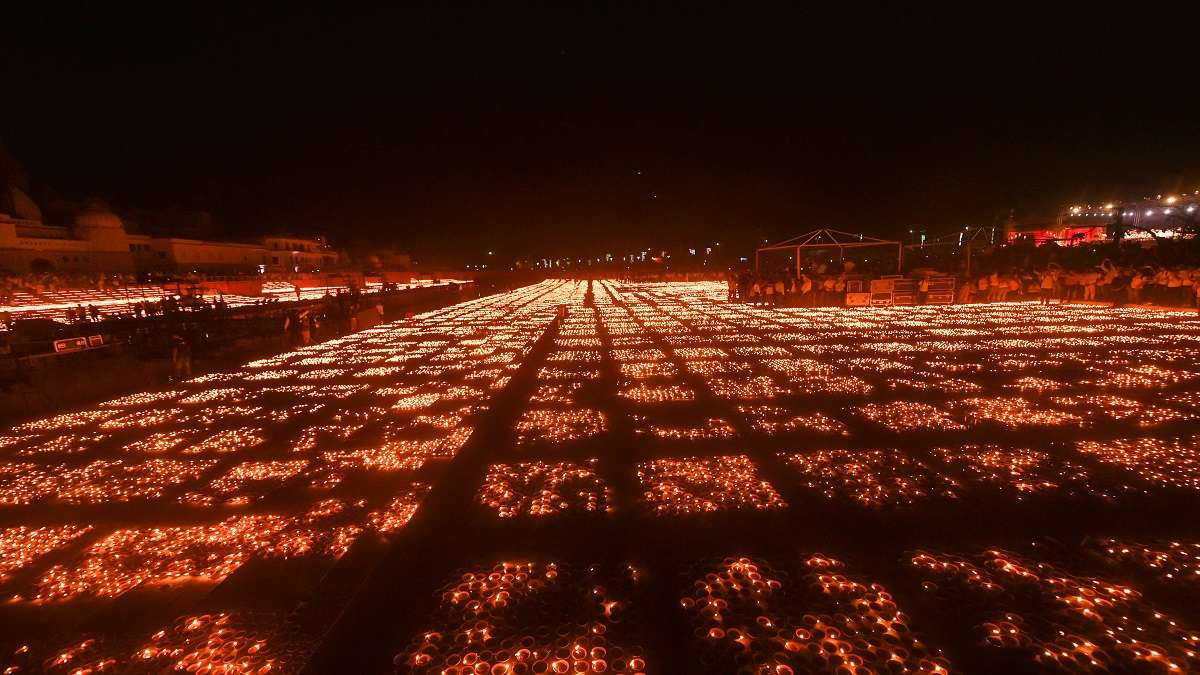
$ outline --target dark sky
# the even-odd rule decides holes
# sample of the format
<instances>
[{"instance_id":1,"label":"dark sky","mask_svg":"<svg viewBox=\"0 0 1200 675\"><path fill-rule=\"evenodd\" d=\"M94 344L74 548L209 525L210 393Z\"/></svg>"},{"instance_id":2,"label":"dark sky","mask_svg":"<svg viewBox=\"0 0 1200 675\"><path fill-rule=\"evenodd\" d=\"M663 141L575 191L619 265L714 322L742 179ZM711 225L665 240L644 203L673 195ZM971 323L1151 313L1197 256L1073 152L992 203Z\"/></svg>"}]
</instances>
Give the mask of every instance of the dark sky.
<instances>
[{"instance_id":1,"label":"dark sky","mask_svg":"<svg viewBox=\"0 0 1200 675\"><path fill-rule=\"evenodd\" d=\"M338 240L392 242L422 253L584 253L713 240L747 242L757 232L775 238L826 225L889 236L919 225L938 230L1034 213L1053 213L1061 204L1200 188L1200 93L1196 74L1195 22L1186 17L1097 16L1098 4L1074 15L977 5L956 15L849 3L840 12L750 13L732 9L591 12L344 8L324 13L243 5L229 11L161 3L151 9L93 2L88 10L44 2L35 15L5 17L0 139L27 165L35 186L69 197L102 196L115 205L209 209L230 236L277 230L325 233Z\"/></svg>"}]
</instances>

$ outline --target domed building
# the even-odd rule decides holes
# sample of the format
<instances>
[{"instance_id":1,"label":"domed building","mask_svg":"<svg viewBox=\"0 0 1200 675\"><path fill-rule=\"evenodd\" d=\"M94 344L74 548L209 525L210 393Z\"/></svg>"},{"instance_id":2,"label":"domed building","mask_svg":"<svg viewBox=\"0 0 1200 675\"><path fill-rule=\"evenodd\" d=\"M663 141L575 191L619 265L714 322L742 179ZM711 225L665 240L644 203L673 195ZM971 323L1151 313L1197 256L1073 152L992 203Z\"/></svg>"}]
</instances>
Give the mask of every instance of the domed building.
<instances>
[{"instance_id":1,"label":"domed building","mask_svg":"<svg viewBox=\"0 0 1200 675\"><path fill-rule=\"evenodd\" d=\"M106 204L99 200L89 200L72 218L73 227L76 231L96 229L124 229L124 224L120 217L110 210Z\"/></svg>"},{"instance_id":2,"label":"domed building","mask_svg":"<svg viewBox=\"0 0 1200 675\"><path fill-rule=\"evenodd\" d=\"M71 227L48 225L42 222L40 208L21 191L21 195L27 203L10 198L8 204L0 202L0 269L12 273L66 271L91 271L124 272L133 270L130 244L121 219L100 201L87 202L73 217ZM10 190L19 188L7 186Z\"/></svg>"},{"instance_id":3,"label":"domed building","mask_svg":"<svg viewBox=\"0 0 1200 675\"><path fill-rule=\"evenodd\" d=\"M129 243L121 220L102 202L89 202L76 215L71 227L48 225L43 221L42 211L29 195L29 179L22 164L0 144L0 270L11 273L63 271L128 271L132 269Z\"/></svg>"},{"instance_id":4,"label":"domed building","mask_svg":"<svg viewBox=\"0 0 1200 675\"><path fill-rule=\"evenodd\" d=\"M194 213L187 217L198 227L180 226L179 213L168 213L173 226L155 228L152 235L138 230L139 214L135 211L130 228L104 201L92 199L73 209L53 209L56 221L69 223L64 225L44 223L40 207L28 196L28 180L23 167L0 144L0 273L21 274L32 272L180 272L229 273L330 271L340 263L339 256L322 239L293 236L264 236L253 242L214 241L190 237L212 226L206 214L198 219Z\"/></svg>"},{"instance_id":5,"label":"domed building","mask_svg":"<svg viewBox=\"0 0 1200 675\"><path fill-rule=\"evenodd\" d=\"M98 200L90 200L73 216L71 229L75 239L89 244L90 251L89 260L91 264L90 269L98 270L127 271L132 269L129 241L123 222L107 205Z\"/></svg>"}]
</instances>

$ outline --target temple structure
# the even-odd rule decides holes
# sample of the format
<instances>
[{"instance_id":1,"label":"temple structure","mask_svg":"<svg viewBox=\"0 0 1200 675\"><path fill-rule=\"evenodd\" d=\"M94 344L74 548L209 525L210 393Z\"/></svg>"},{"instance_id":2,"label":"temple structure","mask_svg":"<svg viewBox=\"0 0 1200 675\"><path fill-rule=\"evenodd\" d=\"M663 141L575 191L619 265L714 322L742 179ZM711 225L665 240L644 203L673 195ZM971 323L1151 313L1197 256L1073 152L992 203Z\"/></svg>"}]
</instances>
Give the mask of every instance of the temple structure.
<instances>
[{"instance_id":1,"label":"temple structure","mask_svg":"<svg viewBox=\"0 0 1200 675\"><path fill-rule=\"evenodd\" d=\"M219 241L175 236L163 231L144 233L128 225L102 201L90 200L69 215L67 224L48 224L39 205L30 197L27 177L19 163L0 148L0 271L12 273L43 272L191 272L217 273L282 272L316 272L332 270L341 262L339 254L319 238L292 236L266 236L247 242Z\"/></svg>"}]
</instances>

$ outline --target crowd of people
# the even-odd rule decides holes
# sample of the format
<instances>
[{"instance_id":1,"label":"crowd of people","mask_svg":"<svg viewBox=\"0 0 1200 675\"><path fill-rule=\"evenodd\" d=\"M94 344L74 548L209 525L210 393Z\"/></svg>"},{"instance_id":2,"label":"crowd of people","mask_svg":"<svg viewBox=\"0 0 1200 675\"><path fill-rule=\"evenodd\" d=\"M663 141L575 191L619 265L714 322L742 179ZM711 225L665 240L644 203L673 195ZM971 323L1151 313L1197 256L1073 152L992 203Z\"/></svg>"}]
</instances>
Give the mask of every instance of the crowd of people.
<instances>
[{"instance_id":1,"label":"crowd of people","mask_svg":"<svg viewBox=\"0 0 1200 675\"><path fill-rule=\"evenodd\" d=\"M868 291L870 279L878 275L861 272L853 261L846 260L838 267L831 264L821 263L800 269L799 273L789 268L761 274L745 271L738 273L731 272L724 276L729 300L765 306L789 306L796 307L835 306L844 304L847 291Z\"/></svg>"},{"instance_id":2,"label":"crowd of people","mask_svg":"<svg viewBox=\"0 0 1200 675\"><path fill-rule=\"evenodd\" d=\"M117 311L105 313L104 318L132 318L136 319L151 317L166 316L181 312L224 312L229 307L222 295L208 297L164 295L159 301L145 300L130 303ZM93 305L78 305L74 313L68 308L68 323L81 323L87 321L100 321L102 317L98 309ZM263 302L278 301L264 298Z\"/></svg>"},{"instance_id":3,"label":"crowd of people","mask_svg":"<svg viewBox=\"0 0 1200 675\"><path fill-rule=\"evenodd\" d=\"M1094 267L1066 268L1053 262L1041 268L997 270L971 278L961 278L957 293L957 302L990 302L1012 300L1038 300L1044 304L1078 302L1107 302L1116 305L1131 305L1146 304L1171 307L1200 308L1200 266L1123 266L1106 259Z\"/></svg>"},{"instance_id":4,"label":"crowd of people","mask_svg":"<svg viewBox=\"0 0 1200 675\"><path fill-rule=\"evenodd\" d=\"M206 313L212 314L223 313L230 308L223 296L207 297L164 295L160 300L139 300L116 306L107 304L103 309L91 303L86 304L80 303L65 308L63 320L67 325L76 325L114 320L138 319L169 316L183 312ZM14 323L13 313L0 309L0 324L11 330ZM263 306L278 303L278 298L264 298L254 301L253 306Z\"/></svg>"},{"instance_id":5,"label":"crowd of people","mask_svg":"<svg viewBox=\"0 0 1200 675\"><path fill-rule=\"evenodd\" d=\"M1042 303L1100 302L1115 305L1149 305L1200 309L1200 265L1127 265L1105 259L1094 265L1068 267L1052 262L1039 267L1007 266L972 275L960 274L955 279L953 301L959 303L1019 301L1038 301ZM787 270L766 274L730 273L726 275L728 300L760 305L803 307L844 305L847 291L868 292L875 274L860 274L850 265L838 272L821 265L797 273ZM919 269L910 274L916 304L926 304L933 281L948 276L928 269Z\"/></svg>"},{"instance_id":6,"label":"crowd of people","mask_svg":"<svg viewBox=\"0 0 1200 675\"><path fill-rule=\"evenodd\" d=\"M283 348L288 349L308 345L325 337L324 332L330 328L337 334L359 330L359 313L364 309L372 309L375 322L384 320L384 307L377 294L373 303L367 302L364 296L355 288L345 292L340 291L335 295L327 292L317 304L302 305L288 309L283 315Z\"/></svg>"},{"instance_id":7,"label":"crowd of people","mask_svg":"<svg viewBox=\"0 0 1200 675\"><path fill-rule=\"evenodd\" d=\"M164 294L158 300L139 300L117 305L107 304L101 307L91 303L79 303L62 311L61 322L74 326L107 322L128 323L132 321L180 318L190 320L202 320L208 317L229 316L231 308L241 313L253 313L271 309L284 303L284 307L293 307L290 296L273 295L259 297L250 302L242 302L232 307L221 294L211 296ZM352 287L332 293L328 291L318 300L302 301L298 298L296 303L303 304L319 303L319 315L345 317L358 310L362 294L359 289ZM11 331L15 324L14 313L0 309L0 325ZM383 293L399 290L392 284L381 287Z\"/></svg>"}]
</instances>

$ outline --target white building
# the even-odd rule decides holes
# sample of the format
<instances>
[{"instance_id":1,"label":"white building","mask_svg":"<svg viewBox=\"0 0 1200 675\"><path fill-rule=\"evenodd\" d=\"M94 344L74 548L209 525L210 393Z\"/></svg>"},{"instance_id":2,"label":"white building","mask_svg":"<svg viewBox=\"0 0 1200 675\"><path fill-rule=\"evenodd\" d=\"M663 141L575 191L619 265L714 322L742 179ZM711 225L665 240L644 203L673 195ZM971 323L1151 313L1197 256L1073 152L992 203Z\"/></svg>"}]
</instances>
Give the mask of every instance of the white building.
<instances>
[{"instance_id":1,"label":"white building","mask_svg":"<svg viewBox=\"0 0 1200 675\"><path fill-rule=\"evenodd\" d=\"M158 272L252 273L262 271L305 272L329 271L340 263L338 253L328 247L322 239L299 237L264 237L253 243L225 242L128 233L120 217L99 202L91 202L74 215L70 227L43 224L40 208L18 187L0 185L0 271L12 273L43 272Z\"/></svg>"}]
</instances>

